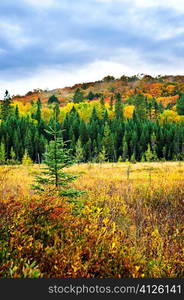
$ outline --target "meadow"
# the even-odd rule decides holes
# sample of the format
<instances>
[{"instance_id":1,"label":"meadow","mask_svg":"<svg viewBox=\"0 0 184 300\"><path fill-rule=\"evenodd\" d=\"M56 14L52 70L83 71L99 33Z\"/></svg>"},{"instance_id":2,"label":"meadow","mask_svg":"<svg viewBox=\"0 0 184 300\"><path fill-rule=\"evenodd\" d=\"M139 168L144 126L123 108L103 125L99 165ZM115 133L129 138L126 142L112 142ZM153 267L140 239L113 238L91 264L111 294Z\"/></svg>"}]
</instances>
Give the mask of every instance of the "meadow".
<instances>
[{"instance_id":1,"label":"meadow","mask_svg":"<svg viewBox=\"0 0 184 300\"><path fill-rule=\"evenodd\" d=\"M127 163L75 164L67 170L80 176L72 185L79 190L87 191L77 199L69 200L59 196L45 193L37 196L30 186L34 183L35 176L40 173L41 165L0 166L0 277L7 278L74 278L78 277L91 278L139 278L150 277L154 278L183 277L184 271L183 225L184 221L183 207L184 203L184 162L154 162L150 163Z\"/></svg>"}]
</instances>

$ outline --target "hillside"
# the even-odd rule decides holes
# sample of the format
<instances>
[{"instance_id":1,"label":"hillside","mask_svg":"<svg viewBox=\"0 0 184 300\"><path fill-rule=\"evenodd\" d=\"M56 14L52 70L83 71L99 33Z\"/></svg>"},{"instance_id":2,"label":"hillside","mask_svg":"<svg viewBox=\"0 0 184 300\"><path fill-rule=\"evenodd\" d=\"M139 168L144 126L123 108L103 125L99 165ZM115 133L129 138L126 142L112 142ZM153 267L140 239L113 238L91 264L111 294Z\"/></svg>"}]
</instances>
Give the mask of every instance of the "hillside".
<instances>
[{"instance_id":1,"label":"hillside","mask_svg":"<svg viewBox=\"0 0 184 300\"><path fill-rule=\"evenodd\" d=\"M105 102L109 102L111 96L118 92L122 95L122 101L126 102L126 100L129 96L141 93L147 97L152 97L156 98L158 103L162 103L166 107L169 103L175 104L179 93L184 91L184 76L162 76L152 77L148 75L140 76L134 76L130 77L124 76L116 80L113 76L107 76L100 81L91 82L87 83L83 83L77 84L71 87L59 88L52 90L45 91L39 90L29 91L26 95L22 96L17 95L13 97L13 101L18 101L24 103L22 104L30 103L40 98L42 104L47 104L48 100L50 96L55 95L59 100L62 106L63 105L68 102L72 102L73 96L78 87L83 93L85 99L88 100L89 93L91 92L95 95L102 94L105 96Z\"/></svg>"}]
</instances>

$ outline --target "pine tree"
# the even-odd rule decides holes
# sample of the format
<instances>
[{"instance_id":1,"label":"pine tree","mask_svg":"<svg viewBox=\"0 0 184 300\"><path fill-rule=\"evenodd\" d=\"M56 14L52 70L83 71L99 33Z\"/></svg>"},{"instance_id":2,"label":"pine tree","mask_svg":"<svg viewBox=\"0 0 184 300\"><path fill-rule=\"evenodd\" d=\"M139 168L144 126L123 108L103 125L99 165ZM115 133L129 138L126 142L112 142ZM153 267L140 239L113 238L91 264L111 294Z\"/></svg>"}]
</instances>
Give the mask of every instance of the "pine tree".
<instances>
[{"instance_id":1,"label":"pine tree","mask_svg":"<svg viewBox=\"0 0 184 300\"><path fill-rule=\"evenodd\" d=\"M79 128L80 140L81 138L82 145L86 144L89 138L88 133L87 127L84 121L82 120L81 120Z\"/></svg>"},{"instance_id":2,"label":"pine tree","mask_svg":"<svg viewBox=\"0 0 184 300\"><path fill-rule=\"evenodd\" d=\"M76 145L76 154L75 155L77 162L82 162L84 158L83 150L82 146L81 139L79 138Z\"/></svg>"},{"instance_id":3,"label":"pine tree","mask_svg":"<svg viewBox=\"0 0 184 300\"><path fill-rule=\"evenodd\" d=\"M73 97L73 101L74 103L78 103L83 102L84 98L83 93L80 89L81 88L77 88L75 92Z\"/></svg>"},{"instance_id":4,"label":"pine tree","mask_svg":"<svg viewBox=\"0 0 184 300\"><path fill-rule=\"evenodd\" d=\"M113 96L111 96L110 101L110 109L112 112L113 108Z\"/></svg>"},{"instance_id":5,"label":"pine tree","mask_svg":"<svg viewBox=\"0 0 184 300\"><path fill-rule=\"evenodd\" d=\"M33 142L34 138L34 133L35 127L34 129L33 125L31 126L30 124L28 131L26 132L25 141L25 146L27 150L29 156L33 161L34 159L34 146Z\"/></svg>"},{"instance_id":6,"label":"pine tree","mask_svg":"<svg viewBox=\"0 0 184 300\"><path fill-rule=\"evenodd\" d=\"M118 118L122 119L123 118L122 107L122 101L120 93L117 93L116 95L115 110L115 116L118 120Z\"/></svg>"},{"instance_id":7,"label":"pine tree","mask_svg":"<svg viewBox=\"0 0 184 300\"><path fill-rule=\"evenodd\" d=\"M0 145L0 165L4 165L6 162L6 155L5 148L5 144L1 142Z\"/></svg>"},{"instance_id":8,"label":"pine tree","mask_svg":"<svg viewBox=\"0 0 184 300\"><path fill-rule=\"evenodd\" d=\"M69 139L69 135L70 123L69 114L67 113L64 120L62 124L62 134L64 142L67 142ZM51 121L53 122L49 124L49 126L54 127L54 120ZM53 136L49 134L51 137Z\"/></svg>"},{"instance_id":9,"label":"pine tree","mask_svg":"<svg viewBox=\"0 0 184 300\"><path fill-rule=\"evenodd\" d=\"M146 119L147 115L146 114L146 99L143 95L139 94L135 97L135 113L139 119Z\"/></svg>"},{"instance_id":10,"label":"pine tree","mask_svg":"<svg viewBox=\"0 0 184 300\"><path fill-rule=\"evenodd\" d=\"M156 143L156 135L153 133L151 136L151 147L153 155L153 160L156 161L157 161L158 157L157 159L156 146L157 148Z\"/></svg>"},{"instance_id":11,"label":"pine tree","mask_svg":"<svg viewBox=\"0 0 184 300\"><path fill-rule=\"evenodd\" d=\"M123 137L122 146L122 152L123 152L122 156L122 160L125 161L127 160L128 156L128 147L127 142L125 138L125 136Z\"/></svg>"},{"instance_id":12,"label":"pine tree","mask_svg":"<svg viewBox=\"0 0 184 300\"><path fill-rule=\"evenodd\" d=\"M91 161L92 159L92 142L90 138L89 138L85 146L84 145L85 153L85 160L87 161Z\"/></svg>"},{"instance_id":13,"label":"pine tree","mask_svg":"<svg viewBox=\"0 0 184 300\"><path fill-rule=\"evenodd\" d=\"M118 162L120 163L124 161L123 160L121 154L118 158Z\"/></svg>"},{"instance_id":14,"label":"pine tree","mask_svg":"<svg viewBox=\"0 0 184 300\"><path fill-rule=\"evenodd\" d=\"M37 179L37 185L34 185L34 188L40 191L49 191L52 193L57 191L60 196L73 197L77 196L82 193L78 191L69 187L69 185L72 181L76 179L76 176L65 172L63 169L71 166L74 162L70 154L70 150L66 149L65 144L61 136L61 132L57 128L57 123L56 110L54 109L55 118L54 121L54 126L49 128L48 133L53 136L53 140L51 140L48 146L45 154L45 158L44 162L45 166L42 172L42 176L37 176L36 181Z\"/></svg>"},{"instance_id":15,"label":"pine tree","mask_svg":"<svg viewBox=\"0 0 184 300\"><path fill-rule=\"evenodd\" d=\"M36 105L37 103L37 110L35 114L35 118L38 122L39 124L41 120L41 107L42 107L40 98L38 98Z\"/></svg>"},{"instance_id":16,"label":"pine tree","mask_svg":"<svg viewBox=\"0 0 184 300\"><path fill-rule=\"evenodd\" d=\"M101 94L100 101L101 106L104 106L105 105L104 100L104 96L102 95Z\"/></svg>"},{"instance_id":17,"label":"pine tree","mask_svg":"<svg viewBox=\"0 0 184 300\"><path fill-rule=\"evenodd\" d=\"M95 121L99 121L99 120L96 109L94 106L90 119L90 122Z\"/></svg>"},{"instance_id":18,"label":"pine tree","mask_svg":"<svg viewBox=\"0 0 184 300\"><path fill-rule=\"evenodd\" d=\"M95 96L93 92L91 91L90 90L87 96L87 99L91 100L90 101L94 99Z\"/></svg>"},{"instance_id":19,"label":"pine tree","mask_svg":"<svg viewBox=\"0 0 184 300\"><path fill-rule=\"evenodd\" d=\"M145 151L145 158L147 162L151 162L153 160L154 156L151 150L151 147L149 143L148 146L146 153Z\"/></svg>"},{"instance_id":20,"label":"pine tree","mask_svg":"<svg viewBox=\"0 0 184 300\"><path fill-rule=\"evenodd\" d=\"M184 115L184 93L181 93L179 98L177 99L176 108L178 114L180 115Z\"/></svg>"},{"instance_id":21,"label":"pine tree","mask_svg":"<svg viewBox=\"0 0 184 300\"><path fill-rule=\"evenodd\" d=\"M107 157L108 160L112 161L116 161L116 150L114 144L114 136L110 130L110 128L108 124L109 123L105 123L104 130L104 132L102 140L102 147L104 146Z\"/></svg>"},{"instance_id":22,"label":"pine tree","mask_svg":"<svg viewBox=\"0 0 184 300\"><path fill-rule=\"evenodd\" d=\"M9 93L6 89L5 93L4 98L1 104L1 116L2 120L6 120L12 109L11 102L11 98Z\"/></svg>"},{"instance_id":23,"label":"pine tree","mask_svg":"<svg viewBox=\"0 0 184 300\"><path fill-rule=\"evenodd\" d=\"M15 115L16 119L19 119L19 110L18 105L16 105L15 110Z\"/></svg>"},{"instance_id":24,"label":"pine tree","mask_svg":"<svg viewBox=\"0 0 184 300\"><path fill-rule=\"evenodd\" d=\"M16 159L16 155L14 151L13 147L11 147L10 152L10 159L7 160L7 164L14 165L18 163L18 160Z\"/></svg>"},{"instance_id":25,"label":"pine tree","mask_svg":"<svg viewBox=\"0 0 184 300\"><path fill-rule=\"evenodd\" d=\"M109 118L107 110L104 108L103 115L102 123L103 122L104 123L109 121Z\"/></svg>"},{"instance_id":26,"label":"pine tree","mask_svg":"<svg viewBox=\"0 0 184 300\"><path fill-rule=\"evenodd\" d=\"M98 155L98 162L101 163L105 162L106 160L106 151L104 145Z\"/></svg>"},{"instance_id":27,"label":"pine tree","mask_svg":"<svg viewBox=\"0 0 184 300\"><path fill-rule=\"evenodd\" d=\"M48 100L48 104L58 103L59 104L60 103L58 98L54 95L53 95L51 96L50 96Z\"/></svg>"},{"instance_id":28,"label":"pine tree","mask_svg":"<svg viewBox=\"0 0 184 300\"><path fill-rule=\"evenodd\" d=\"M135 153L134 153L131 155L130 162L135 163L136 163Z\"/></svg>"}]
</instances>

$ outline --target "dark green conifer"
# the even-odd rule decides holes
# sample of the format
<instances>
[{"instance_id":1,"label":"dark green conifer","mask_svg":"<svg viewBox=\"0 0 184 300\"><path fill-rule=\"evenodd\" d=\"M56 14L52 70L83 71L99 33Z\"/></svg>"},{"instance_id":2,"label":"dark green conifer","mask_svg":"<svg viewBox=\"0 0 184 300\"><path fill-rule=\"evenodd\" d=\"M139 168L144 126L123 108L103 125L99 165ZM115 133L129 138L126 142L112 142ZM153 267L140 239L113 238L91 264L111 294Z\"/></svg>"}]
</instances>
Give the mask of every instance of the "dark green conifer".
<instances>
[{"instance_id":1,"label":"dark green conifer","mask_svg":"<svg viewBox=\"0 0 184 300\"><path fill-rule=\"evenodd\" d=\"M65 148L65 144L61 136L61 132L57 130L56 109L55 112L55 120L53 129L50 127L48 131L53 136L53 140L49 144L46 151L45 156L44 162L45 166L43 169L42 174L44 176L37 176L36 180L38 184L33 187L39 191L43 191L58 192L59 196L73 197L78 196L81 192L74 189L70 188L69 184L77 177L68 173L63 169L73 165L74 161L71 157L69 150Z\"/></svg>"},{"instance_id":2,"label":"dark green conifer","mask_svg":"<svg viewBox=\"0 0 184 300\"><path fill-rule=\"evenodd\" d=\"M2 120L6 120L12 110L11 102L11 98L9 93L6 89L3 101L1 103L1 118Z\"/></svg>"}]
</instances>

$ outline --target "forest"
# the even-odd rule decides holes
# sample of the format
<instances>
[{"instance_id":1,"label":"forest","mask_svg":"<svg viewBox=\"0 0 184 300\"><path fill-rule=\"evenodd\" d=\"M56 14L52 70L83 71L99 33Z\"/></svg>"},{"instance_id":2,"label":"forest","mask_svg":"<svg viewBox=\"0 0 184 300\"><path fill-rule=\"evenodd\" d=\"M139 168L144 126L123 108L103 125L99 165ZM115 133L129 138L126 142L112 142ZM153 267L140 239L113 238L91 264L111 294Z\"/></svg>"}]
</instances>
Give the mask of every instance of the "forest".
<instances>
[{"instance_id":1,"label":"forest","mask_svg":"<svg viewBox=\"0 0 184 300\"><path fill-rule=\"evenodd\" d=\"M184 94L182 89L183 85L179 82L162 82L164 78L158 78L161 83L155 82L147 76L134 82L134 90L125 80L123 76L120 80L116 80L111 76L106 76L101 83L101 89L97 88L99 83L84 84L73 88L72 93L61 99L55 95L50 95L46 101L41 100L42 94L38 93L38 97L36 100L33 91L27 94L31 96L28 102L22 101L21 97L16 96L11 98L7 90L1 104L0 145L0 164L19 163L23 160L24 155L28 156L34 163L41 163L48 144L52 138L46 130L53 124L53 110L56 106L58 119L57 126L65 143L65 147L71 150L71 154L75 157L78 162L93 162L110 161L108 162L127 161L162 161L183 160L184 156ZM130 84L137 79L129 78ZM123 88L119 89L120 81Z\"/></svg>"}]
</instances>

